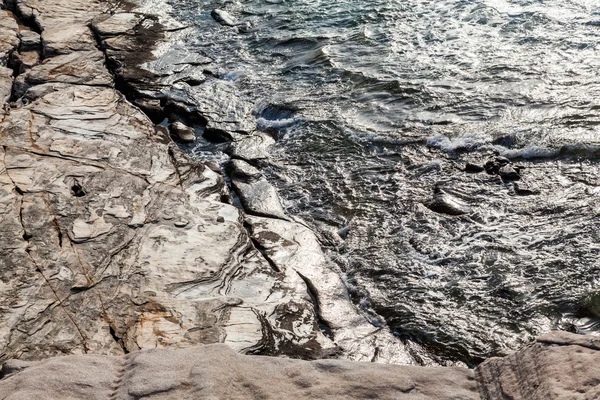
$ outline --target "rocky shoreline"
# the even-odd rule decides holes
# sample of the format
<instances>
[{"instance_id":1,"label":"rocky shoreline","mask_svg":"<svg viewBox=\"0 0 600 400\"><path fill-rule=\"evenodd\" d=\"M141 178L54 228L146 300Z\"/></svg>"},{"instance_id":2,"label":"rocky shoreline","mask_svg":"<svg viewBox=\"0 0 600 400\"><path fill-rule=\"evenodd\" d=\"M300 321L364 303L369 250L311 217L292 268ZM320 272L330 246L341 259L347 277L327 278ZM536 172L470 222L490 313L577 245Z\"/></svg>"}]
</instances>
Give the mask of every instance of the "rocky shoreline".
<instances>
[{"instance_id":1,"label":"rocky shoreline","mask_svg":"<svg viewBox=\"0 0 600 400\"><path fill-rule=\"evenodd\" d=\"M190 55L170 45L172 36L184 32L186 27L143 11L143 5L117 1L9 0L0 14L0 99L4 107L0 121L0 206L1 263L0 360L4 367L0 390L11 398L60 397L77 389L70 387L34 386L26 379L37 379L45 363L58 363L52 372L66 376L65 361L75 375L85 369L94 382L86 383L85 396L101 398L137 398L169 393L159 398L182 398L179 393L194 382L133 392L122 382L128 368L115 366L124 360L173 358L169 368L197 368L190 359L208 352L206 363L217 366L217 359L244 359L240 363L258 369L270 363L311 370L305 362L237 356L219 342L244 355L279 356L309 360L327 358L397 364L427 364L427 359L417 344L401 341L388 331L371 325L352 303L336 266L324 255L317 236L299 220L285 213L275 190L259 170L273 139L259 131L251 106L235 91L235 86L211 73L210 60ZM438 375L430 370L328 361L318 374L335 386L352 378L331 376L339 362L355 374L373 375L363 392L353 387L339 393L314 392L296 383L297 396L368 397L390 384L380 398L398 398L398 393L425 398L478 398L473 372L454 367L441 372L445 383L432 387ZM200 134L213 141L229 142L232 161L225 172L218 164L193 161L176 144L193 141ZM489 361L476 372L485 398L500 398L502 373L486 374L486 365L504 370L500 361ZM225 393L216 383L206 398L282 398L272 394L266 396ZM376 383L400 374L415 375L417 384ZM163 366L141 363L141 368L162 372ZM86 366L88 362L106 371L105 376ZM108 382L119 382L111 393L105 392ZM188 350L152 353L157 348ZM57 355L73 358L40 361ZM268 391L268 380L257 385Z\"/></svg>"},{"instance_id":2,"label":"rocky shoreline","mask_svg":"<svg viewBox=\"0 0 600 400\"><path fill-rule=\"evenodd\" d=\"M167 47L169 36L186 28L167 25L155 16L133 11L133 4L96 2L76 4L19 1L7 4L5 23L7 40L2 59L15 70L4 68L5 110L2 121L4 217L1 229L8 244L1 259L6 262L1 360L12 358L33 359L62 354L123 354L146 348L224 343L243 353L309 358L330 357L409 364L414 362L404 344L389 333L373 326L355 309L333 264L324 256L316 236L300 222L284 214L275 190L252 164L256 152L266 152L253 143L258 139L268 144L258 132L249 108L228 83L205 72L207 62ZM232 194L219 166L191 161L170 137L177 139L201 125L205 135L231 139L234 158L228 175L245 211L233 206ZM35 58L27 53L36 52L40 61L28 66L18 60ZM167 117L170 123L156 124Z\"/></svg>"}]
</instances>

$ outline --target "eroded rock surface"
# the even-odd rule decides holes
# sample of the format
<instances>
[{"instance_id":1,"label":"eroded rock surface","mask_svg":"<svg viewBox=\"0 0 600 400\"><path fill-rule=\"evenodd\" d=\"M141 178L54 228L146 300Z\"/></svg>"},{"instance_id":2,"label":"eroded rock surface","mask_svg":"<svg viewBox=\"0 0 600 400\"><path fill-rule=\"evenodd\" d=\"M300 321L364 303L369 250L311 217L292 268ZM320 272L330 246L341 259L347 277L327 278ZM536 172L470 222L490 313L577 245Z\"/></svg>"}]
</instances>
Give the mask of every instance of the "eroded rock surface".
<instances>
[{"instance_id":1,"label":"eroded rock surface","mask_svg":"<svg viewBox=\"0 0 600 400\"><path fill-rule=\"evenodd\" d=\"M6 65L10 53L18 47L19 43L18 35L19 29L17 21L14 15L11 11L0 9L0 64Z\"/></svg>"},{"instance_id":2,"label":"eroded rock surface","mask_svg":"<svg viewBox=\"0 0 600 400\"><path fill-rule=\"evenodd\" d=\"M438 368L358 363L335 360L304 361L265 357L239 355L226 346L218 344L179 350L144 350L120 357L100 356L95 355L58 357L38 362L11 360L5 363L1 372L0 391L7 399L16 400L38 398L134 399L138 398L161 399L287 399L291 398L306 399L473 399L498 400L594 399L600 395L600 383L597 370L600 354L600 341L597 337L572 334L564 332L552 332L540 338L532 345L504 358L493 358L483 363L474 371L465 368L449 367Z\"/></svg>"},{"instance_id":3,"label":"eroded rock surface","mask_svg":"<svg viewBox=\"0 0 600 400\"><path fill-rule=\"evenodd\" d=\"M594 399L600 397L600 373L597 368L600 363L600 339L594 336L587 336L555 331L539 338L536 343L525 349L504 358L493 358L486 361L478 367L476 372L479 383L482 398L486 400L505 399L547 400L554 399Z\"/></svg>"},{"instance_id":4,"label":"eroded rock surface","mask_svg":"<svg viewBox=\"0 0 600 400\"><path fill-rule=\"evenodd\" d=\"M0 362L13 358L27 360L67 354L122 354L146 348L195 346L199 344L224 343L241 352L314 358L337 352L335 343L322 333L306 284L298 277L292 281L277 271L253 245L240 210L220 201L229 194L222 177L203 164L189 160L166 133L115 89L105 60L88 25L94 21L104 21L99 32L107 35L136 34L140 20L155 21L128 11L114 23L107 22L121 11L101 2L53 2L13 1L12 6L25 22L41 31L44 61L18 76L13 89L11 69L0 69L0 88L5 107L0 123L0 237L3 243L0 253ZM6 106L12 88L17 98L10 108ZM10 24L12 36L19 37L18 28Z\"/></svg>"},{"instance_id":5,"label":"eroded rock surface","mask_svg":"<svg viewBox=\"0 0 600 400\"><path fill-rule=\"evenodd\" d=\"M187 51L171 46L171 38L177 35L185 35L185 28L174 23L162 21L155 17L134 12L99 16L95 18L92 27L101 40L110 64L118 77L126 84L129 98L137 105L148 112L154 114L157 120L167 117L169 112L175 112L204 129L205 135L210 141L230 141L237 135L248 135L257 131L256 120L252 114L253 105L242 97L234 84L228 80L219 78L211 69L212 60L208 57L198 54L190 55ZM152 55L147 52L149 42L158 44Z\"/></svg>"},{"instance_id":6,"label":"eroded rock surface","mask_svg":"<svg viewBox=\"0 0 600 400\"><path fill-rule=\"evenodd\" d=\"M233 151L251 161L267 158L271 138L257 132L253 106L239 95L232 83L204 72L211 59L199 55L191 56L165 45L168 37L185 28L135 10L132 4L50 1L38 6L33 0L9 2L22 24L3 22L15 40L7 50L24 59L33 50L44 58L19 69L15 79L10 68L0 69L0 90L5 106L0 125L0 235L5 245L0 251L0 301L0 362L9 359L34 360L64 354L122 354L155 347L191 347L201 344L224 343L242 353L286 356L310 359L329 357L410 364L414 362L405 345L391 334L373 326L354 308L339 274L323 254L316 236L300 222L293 222L283 210L276 191L255 167L239 159L233 162L232 182L249 214L263 216L248 218L242 210L222 201L232 197L218 168L190 160L172 141L165 126L154 124L168 114L172 128L185 125L186 140L197 130L224 140L236 139ZM156 54L148 53L157 40Z\"/></svg>"},{"instance_id":7,"label":"eroded rock surface","mask_svg":"<svg viewBox=\"0 0 600 400\"><path fill-rule=\"evenodd\" d=\"M7 363L4 368L5 377L0 382L0 392L8 395L7 399L16 400L38 398L84 398L92 400L121 399L252 399L425 399L439 400L452 399L478 399L477 386L471 370L457 368L429 368L346 362L334 360L322 360L310 362L286 359L238 355L223 345L212 345L183 350L148 350L121 357L83 356L71 356L30 363Z\"/></svg>"},{"instance_id":8,"label":"eroded rock surface","mask_svg":"<svg viewBox=\"0 0 600 400\"><path fill-rule=\"evenodd\" d=\"M275 189L266 179L259 170L247 163L241 160L233 160L230 164L229 170L233 186L240 198L245 210L250 214L260 216L283 219L288 219Z\"/></svg>"}]
</instances>

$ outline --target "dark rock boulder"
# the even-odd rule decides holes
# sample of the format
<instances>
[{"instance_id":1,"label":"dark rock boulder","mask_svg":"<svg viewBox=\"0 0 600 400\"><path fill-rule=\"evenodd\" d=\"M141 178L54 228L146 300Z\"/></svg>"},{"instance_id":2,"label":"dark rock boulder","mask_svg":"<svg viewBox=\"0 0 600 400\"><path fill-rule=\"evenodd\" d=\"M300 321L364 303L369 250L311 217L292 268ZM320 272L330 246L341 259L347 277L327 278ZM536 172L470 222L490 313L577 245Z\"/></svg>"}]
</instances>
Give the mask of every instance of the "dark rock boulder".
<instances>
[{"instance_id":1,"label":"dark rock boulder","mask_svg":"<svg viewBox=\"0 0 600 400\"><path fill-rule=\"evenodd\" d=\"M482 166L477 164L471 163L467 163L465 167L464 171L468 173L479 173L485 171L485 167Z\"/></svg>"},{"instance_id":2,"label":"dark rock boulder","mask_svg":"<svg viewBox=\"0 0 600 400\"><path fill-rule=\"evenodd\" d=\"M467 214L471 211L470 207L462 201L455 197L447 193L441 188L436 186L434 190L434 195L432 200L425 205L433 211L438 213L450 215L455 216Z\"/></svg>"},{"instance_id":3,"label":"dark rock boulder","mask_svg":"<svg viewBox=\"0 0 600 400\"><path fill-rule=\"evenodd\" d=\"M175 121L169 125L169 129L171 136L180 141L189 143L191 142L195 142L196 138L194 129L190 127L179 121Z\"/></svg>"}]
</instances>

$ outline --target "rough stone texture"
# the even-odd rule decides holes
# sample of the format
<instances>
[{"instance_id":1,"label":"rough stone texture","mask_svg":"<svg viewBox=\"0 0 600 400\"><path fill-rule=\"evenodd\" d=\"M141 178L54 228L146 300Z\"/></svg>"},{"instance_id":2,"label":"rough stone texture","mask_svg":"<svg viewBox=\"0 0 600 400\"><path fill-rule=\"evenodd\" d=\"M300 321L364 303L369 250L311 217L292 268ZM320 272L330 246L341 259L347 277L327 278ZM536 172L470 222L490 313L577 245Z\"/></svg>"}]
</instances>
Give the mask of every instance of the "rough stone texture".
<instances>
[{"instance_id":1,"label":"rough stone texture","mask_svg":"<svg viewBox=\"0 0 600 400\"><path fill-rule=\"evenodd\" d=\"M0 65L0 101L3 105L7 103L11 95L13 83L13 72L11 69L4 67Z\"/></svg>"},{"instance_id":2,"label":"rough stone texture","mask_svg":"<svg viewBox=\"0 0 600 400\"><path fill-rule=\"evenodd\" d=\"M299 223L256 217L248 217L246 223L250 226L252 238L273 266L286 275L286 279L301 278L307 285L316 302L316 309L326 333L333 337L344 357L352 360L404 364L411 364L415 362L407 351L407 347L412 347L412 343L402 344L388 331L371 325L356 309L351 303L345 286L336 268L325 256L315 235L311 230Z\"/></svg>"},{"instance_id":3,"label":"rough stone texture","mask_svg":"<svg viewBox=\"0 0 600 400\"><path fill-rule=\"evenodd\" d=\"M20 50L36 50L40 48L41 44L41 35L37 33L32 31L23 30L19 33L20 45Z\"/></svg>"},{"instance_id":4,"label":"rough stone texture","mask_svg":"<svg viewBox=\"0 0 600 400\"><path fill-rule=\"evenodd\" d=\"M14 52L12 54L11 63L13 67L18 73L18 74L22 74L29 70L40 63L40 53L34 49L30 51L26 51Z\"/></svg>"},{"instance_id":5,"label":"rough stone texture","mask_svg":"<svg viewBox=\"0 0 600 400\"><path fill-rule=\"evenodd\" d=\"M256 121L252 114L252 104L240 98L233 83L218 79L211 79L198 86L193 86L183 83L174 86L169 95L169 99L172 104L185 109L190 113L197 113L205 119L206 129L209 133L221 135L229 140L233 139L231 133L250 134L256 130Z\"/></svg>"},{"instance_id":6,"label":"rough stone texture","mask_svg":"<svg viewBox=\"0 0 600 400\"><path fill-rule=\"evenodd\" d=\"M321 333L305 283L298 277L291 281L276 271L252 244L239 209L219 201L229 192L220 176L200 163L190 161L157 126L115 90L102 53L98 50L86 24L104 14L106 6L93 2L62 2L58 0L38 4L35 9L26 0L12 3L15 10L42 29L45 61L17 78L16 93L23 96L0 119L0 261L0 362L10 358L39 359L58 354L115 354L155 347L183 347L222 342L241 352L316 358L336 351L336 344ZM11 80L8 69L2 69L2 96L6 101Z\"/></svg>"},{"instance_id":7,"label":"rough stone texture","mask_svg":"<svg viewBox=\"0 0 600 400\"><path fill-rule=\"evenodd\" d=\"M0 9L0 65L6 65L9 55L19 44L19 40L17 35L19 31L18 25L13 13L9 11Z\"/></svg>"},{"instance_id":8,"label":"rough stone texture","mask_svg":"<svg viewBox=\"0 0 600 400\"><path fill-rule=\"evenodd\" d=\"M267 134L260 132L258 132L251 136L242 136L237 140L231 143L229 150L230 157L244 160L248 162L260 162L269 158L269 147L275 144L275 140Z\"/></svg>"},{"instance_id":9,"label":"rough stone texture","mask_svg":"<svg viewBox=\"0 0 600 400\"><path fill-rule=\"evenodd\" d=\"M41 362L23 363L7 363L4 368L5 378L0 381L0 391L6 400L83 398L91 400L176 399L339 399L404 399L461 400L478 399L477 387L472 371L460 368L429 368L346 362L333 360L305 361L239 355L222 345L210 345L182 350L147 350L121 357L75 356L55 358Z\"/></svg>"},{"instance_id":10,"label":"rough stone texture","mask_svg":"<svg viewBox=\"0 0 600 400\"><path fill-rule=\"evenodd\" d=\"M233 186L239 196L243 206L247 213L254 215L288 220L275 188L269 183L259 170L247 163L241 160L233 160L230 164L230 175Z\"/></svg>"},{"instance_id":11,"label":"rough stone texture","mask_svg":"<svg viewBox=\"0 0 600 400\"><path fill-rule=\"evenodd\" d=\"M32 25L36 31L43 31L41 35L44 56L49 57L59 54L66 54L76 51L91 51L96 49L96 41L88 27L94 17L99 14L109 12L112 5L118 2L94 0L84 2L80 1L60 0L47 1L37 0L9 0L8 5L28 24Z\"/></svg>"},{"instance_id":12,"label":"rough stone texture","mask_svg":"<svg viewBox=\"0 0 600 400\"><path fill-rule=\"evenodd\" d=\"M250 104L237 95L231 83L213 78L196 87L183 82L172 87L164 80L209 62L203 57L186 57L172 48L157 58L138 51L151 40L168 34L155 17L112 7L111 3L21 0L9 3L28 25L41 31L44 61L16 77L12 95L19 97L5 110L0 121L0 238L4 245L0 251L0 362L11 358L31 360L62 354L119 354L155 347L190 347L200 344L225 343L241 353L290 356L310 359L332 356L371 361L413 363L404 345L390 334L383 335L358 313L350 301L343 282L327 262L313 233L301 224L266 218L247 222L242 211L220 200L230 196L222 177L203 164L189 160L170 139L163 126L157 126L118 91L107 68L112 66L120 86L129 85L136 101L145 96L145 103L170 101L175 109L192 107L181 119L205 120L205 131L221 132L225 136L238 138L255 130L256 122ZM287 219L274 190L269 185L267 207L261 215ZM88 25L92 24L109 62L105 62ZM187 85L186 102L177 103L175 96ZM7 68L1 81L8 88L12 80ZM141 69L140 61L154 66L155 72ZM154 96L163 90L168 100ZM252 227L252 238L245 226Z\"/></svg>"},{"instance_id":13,"label":"rough stone texture","mask_svg":"<svg viewBox=\"0 0 600 400\"><path fill-rule=\"evenodd\" d=\"M104 55L95 49L94 51L85 51L75 52L46 59L42 64L33 67L25 73L18 76L16 80L15 94L20 97L25 95L27 89L35 85L47 83L68 83L81 85L113 87L113 79L109 72L104 67Z\"/></svg>"},{"instance_id":14,"label":"rough stone texture","mask_svg":"<svg viewBox=\"0 0 600 400\"><path fill-rule=\"evenodd\" d=\"M475 372L465 368L447 367L441 368L388 365L372 363L357 363L335 360L304 361L237 354L226 346L217 344L178 350L157 349L140 351L120 357L91 355L59 357L37 362L10 360L4 363L0 376L0 393L3 399L11 400L83 398L90 399L227 399L373 399L474 399L497 400L593 399L600 397L600 381L597 370L600 354L600 343L597 337L578 335L562 332L553 332L541 338L534 344L510 356L491 359L480 365Z\"/></svg>"},{"instance_id":15,"label":"rough stone texture","mask_svg":"<svg viewBox=\"0 0 600 400\"><path fill-rule=\"evenodd\" d=\"M216 78L210 70L211 59L202 55L191 55L182 49L172 47L169 38L174 35L181 35L183 28L171 23L165 23L156 17L135 13L116 14L109 17L101 15L95 19L92 25L95 32L101 39L107 55L116 73L129 86L129 96L136 105L153 112L158 110L147 105L158 99L165 104L168 111L174 111L188 120L202 126L206 137L215 141L230 141L238 134L246 135L251 134L257 130L256 118L252 115L253 105L240 96L234 84L228 80ZM145 58L139 54L146 54L149 41L159 43L152 55Z\"/></svg>"},{"instance_id":16,"label":"rough stone texture","mask_svg":"<svg viewBox=\"0 0 600 400\"><path fill-rule=\"evenodd\" d=\"M487 400L504 399L548 400L553 399L596 399L600 397L600 351L600 338L573 334L562 332L552 332L540 338L532 346L504 358L493 358L486 361L479 366L476 371L480 386L481 397Z\"/></svg>"},{"instance_id":17,"label":"rough stone texture","mask_svg":"<svg viewBox=\"0 0 600 400\"><path fill-rule=\"evenodd\" d=\"M169 126L169 130L171 135L176 139L185 142L192 142L196 141L194 129L189 127L182 123L178 121L176 121Z\"/></svg>"}]
</instances>

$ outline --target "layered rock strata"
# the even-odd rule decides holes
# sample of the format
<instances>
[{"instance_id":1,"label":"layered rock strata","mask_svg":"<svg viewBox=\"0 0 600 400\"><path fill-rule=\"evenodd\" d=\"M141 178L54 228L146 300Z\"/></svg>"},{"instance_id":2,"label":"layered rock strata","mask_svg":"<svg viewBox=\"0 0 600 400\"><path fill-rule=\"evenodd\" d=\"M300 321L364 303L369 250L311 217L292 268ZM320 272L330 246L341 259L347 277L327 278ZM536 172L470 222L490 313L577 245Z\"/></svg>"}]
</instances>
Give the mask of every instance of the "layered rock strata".
<instances>
[{"instance_id":1,"label":"layered rock strata","mask_svg":"<svg viewBox=\"0 0 600 400\"><path fill-rule=\"evenodd\" d=\"M600 374L598 370L600 363L600 340L597 336L578 335L565 332L555 331L541 337L532 345L518 352L503 358L493 358L486 361L477 368L476 373L482 399L488 400L503 399L526 399L537 400L566 399L595 399L600 397Z\"/></svg>"},{"instance_id":2,"label":"layered rock strata","mask_svg":"<svg viewBox=\"0 0 600 400\"><path fill-rule=\"evenodd\" d=\"M244 202L244 211L230 204L232 196L219 168L191 160L173 143L165 126L154 124L165 117L221 140L233 140L231 152L264 158L266 149L248 151L247 140L270 144L258 130L249 106L231 84L204 72L208 59L182 54L175 47L149 54L152 42L165 43L184 28L138 11L131 3L18 0L5 3L11 11L2 10L0 96L5 107L0 122L0 206L0 234L4 245L0 251L0 362L9 359L36 360L59 354L122 354L155 347L184 347L223 342L241 353L290 356L309 359L334 356L356 360L413 363L406 346L385 330L372 326L353 306L337 270L324 255L313 232L284 213L276 193L258 171L241 159L233 163L232 182ZM40 57L25 66L21 61L33 50Z\"/></svg>"}]
</instances>

